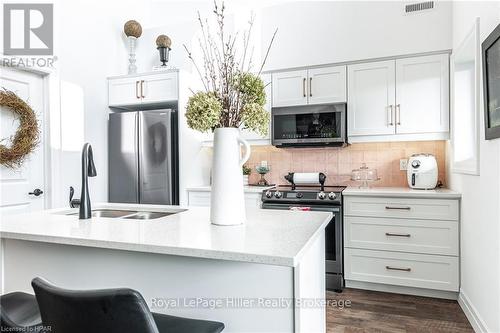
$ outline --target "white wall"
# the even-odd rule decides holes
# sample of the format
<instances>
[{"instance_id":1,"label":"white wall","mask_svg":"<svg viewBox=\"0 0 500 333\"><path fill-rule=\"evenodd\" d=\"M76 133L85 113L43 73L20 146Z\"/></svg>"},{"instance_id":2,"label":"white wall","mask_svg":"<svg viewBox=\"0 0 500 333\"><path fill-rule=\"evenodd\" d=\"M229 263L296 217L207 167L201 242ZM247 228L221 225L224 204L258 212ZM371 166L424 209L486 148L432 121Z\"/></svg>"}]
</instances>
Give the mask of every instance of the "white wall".
<instances>
[{"instance_id":1,"label":"white wall","mask_svg":"<svg viewBox=\"0 0 500 333\"><path fill-rule=\"evenodd\" d=\"M480 151L480 176L473 176L448 173L450 187L462 193L461 226L461 297L477 315L476 329L486 332L500 332L500 222L500 140L485 141L484 136L484 111L483 106L482 83L481 78L480 111L481 118ZM500 2L496 1L486 2L458 1L453 3L453 47L457 47L472 27L476 17L480 17L480 28L481 42L500 22Z\"/></svg>"},{"instance_id":2,"label":"white wall","mask_svg":"<svg viewBox=\"0 0 500 333\"><path fill-rule=\"evenodd\" d=\"M373 58L451 49L451 1L435 1L435 9L424 13L404 15L404 1L303 1L280 4L263 10L262 41L268 40L277 27L279 30L265 69L270 70L366 59Z\"/></svg>"},{"instance_id":3,"label":"white wall","mask_svg":"<svg viewBox=\"0 0 500 333\"><path fill-rule=\"evenodd\" d=\"M69 186L74 186L76 190L75 198L80 196L81 174L80 154L84 142L90 142L93 147L94 158L97 170L97 177L89 179L92 202L107 201L108 196L107 129L108 110L107 103L107 76L118 73L126 74L126 50L122 37L123 23L129 19L134 18L140 21L146 18L146 12L142 3L130 0L112 1L86 0L56 0L54 4L54 16L55 31L54 35L55 49L54 53L58 58L56 65L61 81L61 147L59 165L60 173L56 182L54 206L67 206Z\"/></svg>"}]
</instances>

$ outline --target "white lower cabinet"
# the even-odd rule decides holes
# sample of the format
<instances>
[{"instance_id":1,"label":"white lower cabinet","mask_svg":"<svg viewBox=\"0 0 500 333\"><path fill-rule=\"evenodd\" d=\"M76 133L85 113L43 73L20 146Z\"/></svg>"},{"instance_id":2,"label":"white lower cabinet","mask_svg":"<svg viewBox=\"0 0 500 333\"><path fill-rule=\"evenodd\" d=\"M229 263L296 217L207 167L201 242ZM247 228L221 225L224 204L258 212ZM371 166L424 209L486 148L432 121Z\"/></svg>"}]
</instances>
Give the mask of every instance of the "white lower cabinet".
<instances>
[{"instance_id":1,"label":"white lower cabinet","mask_svg":"<svg viewBox=\"0 0 500 333\"><path fill-rule=\"evenodd\" d=\"M188 205L191 206L209 207L211 198L211 192L208 190L188 190ZM246 208L261 208L261 192L245 192L244 197Z\"/></svg>"},{"instance_id":2,"label":"white lower cabinet","mask_svg":"<svg viewBox=\"0 0 500 333\"><path fill-rule=\"evenodd\" d=\"M449 256L429 255L399 252L367 250L346 248L345 253L345 278L348 280L353 280L409 287L443 290L444 291L458 291L459 285L459 280L458 257L454 256Z\"/></svg>"},{"instance_id":3,"label":"white lower cabinet","mask_svg":"<svg viewBox=\"0 0 500 333\"><path fill-rule=\"evenodd\" d=\"M344 197L344 261L346 285L362 283L378 291L381 286L387 291L401 292L401 287L408 288L409 293L420 290L426 290L420 294L430 295L434 292L451 292L455 293L459 291L459 199L420 198L350 195Z\"/></svg>"}]
</instances>

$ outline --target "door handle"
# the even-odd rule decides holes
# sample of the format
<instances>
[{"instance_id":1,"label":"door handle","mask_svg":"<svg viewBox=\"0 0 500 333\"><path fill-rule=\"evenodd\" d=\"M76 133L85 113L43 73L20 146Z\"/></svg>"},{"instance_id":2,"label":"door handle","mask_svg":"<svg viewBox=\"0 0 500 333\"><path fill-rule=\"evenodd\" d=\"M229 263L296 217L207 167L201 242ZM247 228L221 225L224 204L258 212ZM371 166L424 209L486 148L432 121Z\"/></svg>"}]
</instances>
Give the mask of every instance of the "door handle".
<instances>
[{"instance_id":1,"label":"door handle","mask_svg":"<svg viewBox=\"0 0 500 333\"><path fill-rule=\"evenodd\" d=\"M402 234L394 233L386 232L385 234L386 236L401 237L409 237L407 238L411 237L411 234Z\"/></svg>"},{"instance_id":2,"label":"door handle","mask_svg":"<svg viewBox=\"0 0 500 333\"><path fill-rule=\"evenodd\" d=\"M389 122L388 120L389 126L394 126L394 122L393 118L394 120L393 111L393 106L392 104L388 106L388 114Z\"/></svg>"},{"instance_id":3,"label":"door handle","mask_svg":"<svg viewBox=\"0 0 500 333\"><path fill-rule=\"evenodd\" d=\"M141 83L141 97L144 98L146 97L144 91L145 90L144 87L144 82L146 81L142 80L140 81Z\"/></svg>"},{"instance_id":4,"label":"door handle","mask_svg":"<svg viewBox=\"0 0 500 333\"><path fill-rule=\"evenodd\" d=\"M306 78L303 78L303 97L304 97L308 96L306 94Z\"/></svg>"},{"instance_id":5,"label":"door handle","mask_svg":"<svg viewBox=\"0 0 500 333\"><path fill-rule=\"evenodd\" d=\"M42 190L37 188L38 189L33 190L33 192L30 192L27 194L32 195L33 195L37 197L41 195L42 193L43 195L43 191Z\"/></svg>"},{"instance_id":6,"label":"door handle","mask_svg":"<svg viewBox=\"0 0 500 333\"><path fill-rule=\"evenodd\" d=\"M136 98L139 99L142 97L139 95L139 82L141 81L136 81L136 86L135 84L136 92Z\"/></svg>"},{"instance_id":7,"label":"door handle","mask_svg":"<svg viewBox=\"0 0 500 333\"><path fill-rule=\"evenodd\" d=\"M411 270L411 268L404 268L396 267L386 266L387 271L388 270L392 270L403 271L410 272Z\"/></svg>"},{"instance_id":8,"label":"door handle","mask_svg":"<svg viewBox=\"0 0 500 333\"><path fill-rule=\"evenodd\" d=\"M312 76L309 80L309 95L310 97L314 96L312 94Z\"/></svg>"},{"instance_id":9,"label":"door handle","mask_svg":"<svg viewBox=\"0 0 500 333\"><path fill-rule=\"evenodd\" d=\"M399 207L385 206L385 209L388 210L409 210L407 211L411 210L411 207Z\"/></svg>"},{"instance_id":10,"label":"door handle","mask_svg":"<svg viewBox=\"0 0 500 333\"><path fill-rule=\"evenodd\" d=\"M401 125L401 116L400 109L401 111L400 104L397 104L396 107L396 121L397 125Z\"/></svg>"}]
</instances>

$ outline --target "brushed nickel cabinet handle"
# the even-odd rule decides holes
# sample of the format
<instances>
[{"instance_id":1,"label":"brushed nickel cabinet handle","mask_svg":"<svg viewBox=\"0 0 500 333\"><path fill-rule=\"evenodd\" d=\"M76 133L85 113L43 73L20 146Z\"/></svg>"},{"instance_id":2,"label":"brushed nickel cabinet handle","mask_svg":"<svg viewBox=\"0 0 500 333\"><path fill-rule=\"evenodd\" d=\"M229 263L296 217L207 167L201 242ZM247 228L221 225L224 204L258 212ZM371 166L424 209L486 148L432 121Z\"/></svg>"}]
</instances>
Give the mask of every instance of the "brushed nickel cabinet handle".
<instances>
[{"instance_id":1,"label":"brushed nickel cabinet handle","mask_svg":"<svg viewBox=\"0 0 500 333\"><path fill-rule=\"evenodd\" d=\"M403 268L397 267L385 266L387 270L392 270L403 271L410 272L411 270L411 268Z\"/></svg>"},{"instance_id":2,"label":"brushed nickel cabinet handle","mask_svg":"<svg viewBox=\"0 0 500 333\"><path fill-rule=\"evenodd\" d=\"M393 106L392 104L388 106L388 116L389 120L388 122L389 126L394 126L393 113Z\"/></svg>"},{"instance_id":3,"label":"brushed nickel cabinet handle","mask_svg":"<svg viewBox=\"0 0 500 333\"><path fill-rule=\"evenodd\" d=\"M303 97L306 97L306 78L303 78Z\"/></svg>"},{"instance_id":4,"label":"brushed nickel cabinet handle","mask_svg":"<svg viewBox=\"0 0 500 333\"><path fill-rule=\"evenodd\" d=\"M407 211L411 210L411 207L399 207L385 206L385 209L388 210L409 210Z\"/></svg>"},{"instance_id":5,"label":"brushed nickel cabinet handle","mask_svg":"<svg viewBox=\"0 0 500 333\"><path fill-rule=\"evenodd\" d=\"M396 107L396 121L397 125L401 125L401 108L400 104L397 104Z\"/></svg>"},{"instance_id":6,"label":"brushed nickel cabinet handle","mask_svg":"<svg viewBox=\"0 0 500 333\"><path fill-rule=\"evenodd\" d=\"M142 97L139 95L139 82L141 81L136 81L136 86L135 84L136 92L136 98L139 99Z\"/></svg>"},{"instance_id":7,"label":"brushed nickel cabinet handle","mask_svg":"<svg viewBox=\"0 0 500 333\"><path fill-rule=\"evenodd\" d=\"M310 97L314 96L312 94L312 76L309 80L309 95Z\"/></svg>"},{"instance_id":8,"label":"brushed nickel cabinet handle","mask_svg":"<svg viewBox=\"0 0 500 333\"><path fill-rule=\"evenodd\" d=\"M146 81L142 80L141 81L141 97L144 98L146 97L144 93L144 82Z\"/></svg>"},{"instance_id":9,"label":"brushed nickel cabinet handle","mask_svg":"<svg viewBox=\"0 0 500 333\"><path fill-rule=\"evenodd\" d=\"M386 232L385 234L386 236L397 237L409 237L407 238L411 237L411 234L404 234L394 233Z\"/></svg>"}]
</instances>

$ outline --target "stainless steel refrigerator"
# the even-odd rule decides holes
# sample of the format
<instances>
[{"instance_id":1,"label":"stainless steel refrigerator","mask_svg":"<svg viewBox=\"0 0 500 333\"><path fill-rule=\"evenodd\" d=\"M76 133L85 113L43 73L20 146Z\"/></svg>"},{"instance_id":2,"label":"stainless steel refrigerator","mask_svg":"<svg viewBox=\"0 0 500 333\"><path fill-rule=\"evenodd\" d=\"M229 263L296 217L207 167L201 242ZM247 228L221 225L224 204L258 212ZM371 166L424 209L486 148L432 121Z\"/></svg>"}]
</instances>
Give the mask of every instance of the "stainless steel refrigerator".
<instances>
[{"instance_id":1,"label":"stainless steel refrigerator","mask_svg":"<svg viewBox=\"0 0 500 333\"><path fill-rule=\"evenodd\" d=\"M178 130L177 111L169 109L142 111L111 113L109 117L109 135L108 139L109 149L109 201L117 203L130 203L179 205L178 148Z\"/></svg>"}]
</instances>

